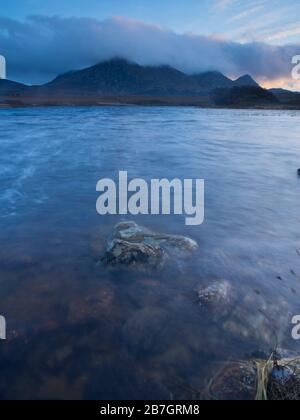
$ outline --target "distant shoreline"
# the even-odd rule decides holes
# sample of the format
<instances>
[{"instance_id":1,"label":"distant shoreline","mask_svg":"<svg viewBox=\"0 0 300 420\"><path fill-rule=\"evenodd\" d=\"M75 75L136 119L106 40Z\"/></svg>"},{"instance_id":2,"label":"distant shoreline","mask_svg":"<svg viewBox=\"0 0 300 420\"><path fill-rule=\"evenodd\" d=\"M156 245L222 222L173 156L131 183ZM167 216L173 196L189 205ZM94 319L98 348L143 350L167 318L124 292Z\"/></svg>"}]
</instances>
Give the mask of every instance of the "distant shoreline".
<instances>
[{"instance_id":1,"label":"distant shoreline","mask_svg":"<svg viewBox=\"0 0 300 420\"><path fill-rule=\"evenodd\" d=\"M155 96L120 96L114 97L102 96L98 97L88 96L50 96L46 97L42 96L31 97L21 96L9 96L5 97L0 97L0 109L28 108L47 107L75 107L94 106L98 107L109 106L113 106L117 107L124 106L142 106L155 107L159 106L174 107L191 107L213 109L247 109L286 110L300 110L300 105L289 105L280 103L274 104L241 105L229 106L218 106L212 103L208 97L195 97Z\"/></svg>"}]
</instances>

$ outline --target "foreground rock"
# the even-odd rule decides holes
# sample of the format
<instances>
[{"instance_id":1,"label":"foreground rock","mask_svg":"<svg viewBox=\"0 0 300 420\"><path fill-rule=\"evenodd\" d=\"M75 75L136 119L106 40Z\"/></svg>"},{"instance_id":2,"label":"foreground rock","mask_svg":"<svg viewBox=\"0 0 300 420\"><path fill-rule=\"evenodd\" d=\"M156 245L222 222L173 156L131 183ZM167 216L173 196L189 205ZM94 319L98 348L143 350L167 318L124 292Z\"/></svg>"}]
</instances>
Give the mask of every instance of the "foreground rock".
<instances>
[{"instance_id":1,"label":"foreground rock","mask_svg":"<svg viewBox=\"0 0 300 420\"><path fill-rule=\"evenodd\" d=\"M228 364L220 370L209 384L205 398L211 400L235 400L248 401L255 400L257 389L257 369L254 362L250 361L251 362L233 362Z\"/></svg>"},{"instance_id":2,"label":"foreground rock","mask_svg":"<svg viewBox=\"0 0 300 420\"><path fill-rule=\"evenodd\" d=\"M146 268L157 268L162 267L169 258L177 258L191 252L197 250L198 246L196 242L187 237L157 233L138 225L134 222L125 222L117 225L112 239L108 241L103 259L105 263L111 266L128 266L126 267L138 266Z\"/></svg>"},{"instance_id":3,"label":"foreground rock","mask_svg":"<svg viewBox=\"0 0 300 420\"><path fill-rule=\"evenodd\" d=\"M288 364L284 366L277 366L273 369L271 374L269 378L267 390L267 398L271 400L281 400L285 401L289 400L294 401L300 401L300 371L299 367L300 363L294 363Z\"/></svg>"},{"instance_id":4,"label":"foreground rock","mask_svg":"<svg viewBox=\"0 0 300 420\"><path fill-rule=\"evenodd\" d=\"M220 369L210 383L205 396L207 399L232 400L300 400L300 357L295 356L282 359L277 357L272 357L268 360L254 360L235 362L230 362Z\"/></svg>"}]
</instances>

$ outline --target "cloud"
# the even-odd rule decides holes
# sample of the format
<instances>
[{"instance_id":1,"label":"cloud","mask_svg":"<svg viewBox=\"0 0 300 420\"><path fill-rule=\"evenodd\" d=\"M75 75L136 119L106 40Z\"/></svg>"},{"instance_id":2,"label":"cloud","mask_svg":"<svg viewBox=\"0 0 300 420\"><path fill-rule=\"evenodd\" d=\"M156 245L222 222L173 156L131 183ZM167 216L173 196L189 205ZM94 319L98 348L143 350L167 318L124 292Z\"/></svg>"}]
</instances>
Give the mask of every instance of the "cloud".
<instances>
[{"instance_id":1,"label":"cloud","mask_svg":"<svg viewBox=\"0 0 300 420\"><path fill-rule=\"evenodd\" d=\"M296 25L284 30L279 30L272 33L266 36L266 39L269 41L280 40L285 39L292 36L296 36L300 35L300 28L298 23L297 25Z\"/></svg>"},{"instance_id":2,"label":"cloud","mask_svg":"<svg viewBox=\"0 0 300 420\"><path fill-rule=\"evenodd\" d=\"M192 34L178 34L160 27L122 18L114 18L102 21L89 18L62 18L58 16L31 16L25 21L19 21L6 18L0 18L0 53L7 58L8 78L30 82L45 82L66 71L83 68L104 60L119 56L143 65L155 65L168 64L188 73L193 73L211 70L218 70L230 76L235 77L248 73L260 81L268 81L286 78L290 78L292 57L300 53L300 45L277 46L256 42L243 44L212 36L204 36Z\"/></svg>"},{"instance_id":3,"label":"cloud","mask_svg":"<svg viewBox=\"0 0 300 420\"><path fill-rule=\"evenodd\" d=\"M229 19L229 22L235 22L240 20L245 19L254 14L255 14L263 9L264 9L264 5L262 4L255 6L248 9L244 10L233 16Z\"/></svg>"},{"instance_id":4,"label":"cloud","mask_svg":"<svg viewBox=\"0 0 300 420\"><path fill-rule=\"evenodd\" d=\"M220 10L222 11L227 8L232 6L238 1L236 0L216 0L216 4L215 2L214 7L216 10Z\"/></svg>"}]
</instances>

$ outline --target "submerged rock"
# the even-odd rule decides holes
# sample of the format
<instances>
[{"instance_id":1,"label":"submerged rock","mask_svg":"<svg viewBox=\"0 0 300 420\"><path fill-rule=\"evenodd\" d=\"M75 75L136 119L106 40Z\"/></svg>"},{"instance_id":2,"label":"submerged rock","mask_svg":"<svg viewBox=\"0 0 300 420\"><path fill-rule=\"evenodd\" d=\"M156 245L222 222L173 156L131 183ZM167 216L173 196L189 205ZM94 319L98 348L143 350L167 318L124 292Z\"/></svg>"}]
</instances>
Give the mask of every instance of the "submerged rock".
<instances>
[{"instance_id":1,"label":"submerged rock","mask_svg":"<svg viewBox=\"0 0 300 420\"><path fill-rule=\"evenodd\" d=\"M242 295L231 283L226 280L219 280L199 286L196 291L197 295L196 301L200 308L209 312L210 319L220 322L224 331L239 340L255 342L256 345L268 345L268 349L274 347L277 341L281 341L292 316L287 302L284 298L280 296L271 300L253 290L249 293Z\"/></svg>"},{"instance_id":2,"label":"submerged rock","mask_svg":"<svg viewBox=\"0 0 300 420\"><path fill-rule=\"evenodd\" d=\"M220 306L227 306L232 304L233 293L233 289L230 283L225 280L220 281L214 281L208 285L199 287L197 293L198 293L199 305L202 307L213 307L217 305L220 309Z\"/></svg>"},{"instance_id":3,"label":"submerged rock","mask_svg":"<svg viewBox=\"0 0 300 420\"><path fill-rule=\"evenodd\" d=\"M124 265L129 266L139 264L145 264L152 267L158 266L162 264L164 260L164 254L163 250L158 247L153 246L149 244L141 243L130 242L123 240L118 240L114 239L107 245L105 260L110 265Z\"/></svg>"},{"instance_id":4,"label":"submerged rock","mask_svg":"<svg viewBox=\"0 0 300 420\"><path fill-rule=\"evenodd\" d=\"M258 344L264 344L271 348L283 339L286 329L289 325L290 315L288 303L284 299L280 297L271 301L267 300L264 296L259 296L254 293L249 293L239 299L238 303L234 308L228 319L223 323L223 330L240 339L249 340Z\"/></svg>"},{"instance_id":5,"label":"submerged rock","mask_svg":"<svg viewBox=\"0 0 300 420\"><path fill-rule=\"evenodd\" d=\"M257 369L255 363L250 361L251 362L233 362L228 364L218 372L211 382L209 386L207 398L215 400L254 400L256 395L257 387Z\"/></svg>"},{"instance_id":6,"label":"submerged rock","mask_svg":"<svg viewBox=\"0 0 300 420\"><path fill-rule=\"evenodd\" d=\"M155 246L163 248L170 248L172 247L180 251L184 250L189 251L193 251L198 248L198 244L193 240L187 237L176 235L165 234L154 232L144 227L138 225L134 222L122 222L117 225L115 229L115 237L118 239L132 242L137 243L146 243Z\"/></svg>"},{"instance_id":7,"label":"submerged rock","mask_svg":"<svg viewBox=\"0 0 300 420\"><path fill-rule=\"evenodd\" d=\"M218 321L225 318L226 319L231 313L236 300L236 292L230 282L226 280L215 280L208 284L200 285L196 291L197 295L196 302L199 306L201 310L209 312L209 318L213 320Z\"/></svg>"},{"instance_id":8,"label":"submerged rock","mask_svg":"<svg viewBox=\"0 0 300 420\"><path fill-rule=\"evenodd\" d=\"M273 358L269 355L264 359L254 359L242 361L230 362L225 365L219 370L210 383L205 396L209 399L226 400L300 400L300 357L294 355L290 358L282 358L278 357L273 354ZM281 354L294 354L285 349Z\"/></svg>"},{"instance_id":9,"label":"submerged rock","mask_svg":"<svg viewBox=\"0 0 300 420\"><path fill-rule=\"evenodd\" d=\"M267 395L269 400L281 400L285 401L292 400L300 400L300 379L299 358L298 363L293 361L287 362L291 364L275 366L272 371L269 377L268 385L267 390Z\"/></svg>"},{"instance_id":10,"label":"submerged rock","mask_svg":"<svg viewBox=\"0 0 300 420\"><path fill-rule=\"evenodd\" d=\"M198 248L198 244L191 239L183 236L172 235L157 233L138 225L134 222L125 222L117 225L112 239L108 242L103 259L108 265L117 266L142 266L151 268L161 267L168 258L182 255L185 253L194 251Z\"/></svg>"}]
</instances>

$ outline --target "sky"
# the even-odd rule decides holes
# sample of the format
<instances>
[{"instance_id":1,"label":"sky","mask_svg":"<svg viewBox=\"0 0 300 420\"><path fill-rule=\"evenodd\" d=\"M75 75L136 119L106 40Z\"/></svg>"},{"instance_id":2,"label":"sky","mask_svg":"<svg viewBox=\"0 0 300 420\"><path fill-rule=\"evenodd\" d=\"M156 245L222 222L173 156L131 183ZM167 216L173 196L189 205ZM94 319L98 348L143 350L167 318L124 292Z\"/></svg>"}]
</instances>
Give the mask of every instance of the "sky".
<instances>
[{"instance_id":1,"label":"sky","mask_svg":"<svg viewBox=\"0 0 300 420\"><path fill-rule=\"evenodd\" d=\"M249 73L265 86L283 87L300 90L300 83L291 78L292 57L300 54L300 0L83 0L9 0L0 10L0 53L6 57L8 78L29 83L43 83L66 71L82 68L116 56L121 56L144 65L168 64L188 73L194 73L210 70L218 70L233 78Z\"/></svg>"}]
</instances>

